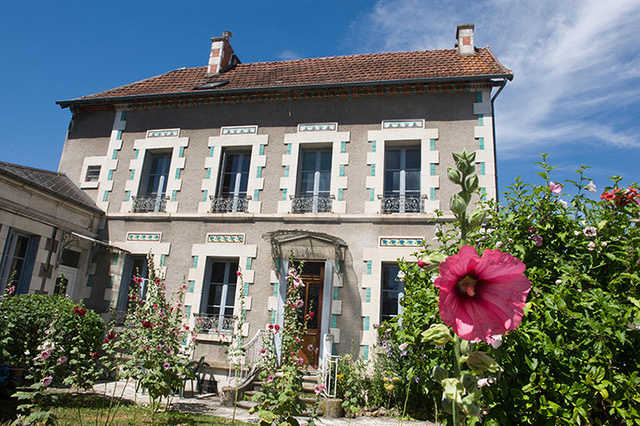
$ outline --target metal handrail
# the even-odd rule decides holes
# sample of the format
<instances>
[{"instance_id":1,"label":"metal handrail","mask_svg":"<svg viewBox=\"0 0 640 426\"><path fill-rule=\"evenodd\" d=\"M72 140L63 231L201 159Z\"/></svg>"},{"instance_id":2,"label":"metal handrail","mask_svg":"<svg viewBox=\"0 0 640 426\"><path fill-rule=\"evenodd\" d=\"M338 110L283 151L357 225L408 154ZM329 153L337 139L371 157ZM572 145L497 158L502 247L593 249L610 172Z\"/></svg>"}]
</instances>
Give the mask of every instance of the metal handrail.
<instances>
[{"instance_id":1,"label":"metal handrail","mask_svg":"<svg viewBox=\"0 0 640 426\"><path fill-rule=\"evenodd\" d=\"M159 212L166 212L166 204L170 197L162 196L132 196L132 212L136 213Z\"/></svg>"},{"instance_id":2,"label":"metal handrail","mask_svg":"<svg viewBox=\"0 0 640 426\"><path fill-rule=\"evenodd\" d=\"M243 213L247 211L248 203L251 199L251 196L247 195L231 196L210 196L210 213Z\"/></svg>"},{"instance_id":3,"label":"metal handrail","mask_svg":"<svg viewBox=\"0 0 640 426\"><path fill-rule=\"evenodd\" d=\"M231 381L234 377L234 372L236 372L235 379L241 382L246 378L253 367L263 362L264 358L260 355L260 351L264 346L264 337L267 332L263 329L259 329L251 340L242 346L243 356L240 360L239 368L236 369L234 365L230 362L228 376Z\"/></svg>"},{"instance_id":4,"label":"metal handrail","mask_svg":"<svg viewBox=\"0 0 640 426\"><path fill-rule=\"evenodd\" d=\"M324 337L322 366L322 383L325 387L322 391L323 396L330 398L335 398L337 393L337 386L338 364L341 357L333 354L332 355L333 349L334 336L329 334L325 334Z\"/></svg>"},{"instance_id":5,"label":"metal handrail","mask_svg":"<svg viewBox=\"0 0 640 426\"><path fill-rule=\"evenodd\" d=\"M292 213L330 213L332 210L332 202L335 198L334 195L291 195L290 197L292 204Z\"/></svg>"},{"instance_id":6,"label":"metal handrail","mask_svg":"<svg viewBox=\"0 0 640 426\"><path fill-rule=\"evenodd\" d=\"M426 195L378 195L378 198L381 202L381 211L383 214L396 213L424 213L425 209L424 200L428 199Z\"/></svg>"},{"instance_id":7,"label":"metal handrail","mask_svg":"<svg viewBox=\"0 0 640 426\"><path fill-rule=\"evenodd\" d=\"M235 316L221 316L216 314L194 313L195 321L195 331L199 334L231 334L235 328L236 318Z\"/></svg>"}]
</instances>

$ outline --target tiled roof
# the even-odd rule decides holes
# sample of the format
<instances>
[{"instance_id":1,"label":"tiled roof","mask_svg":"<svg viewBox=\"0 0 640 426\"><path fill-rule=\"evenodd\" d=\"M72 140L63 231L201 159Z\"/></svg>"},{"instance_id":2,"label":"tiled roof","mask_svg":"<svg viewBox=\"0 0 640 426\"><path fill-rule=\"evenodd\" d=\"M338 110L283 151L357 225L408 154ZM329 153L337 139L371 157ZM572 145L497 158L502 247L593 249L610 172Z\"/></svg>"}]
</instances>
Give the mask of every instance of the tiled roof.
<instances>
[{"instance_id":1,"label":"tiled roof","mask_svg":"<svg viewBox=\"0 0 640 426\"><path fill-rule=\"evenodd\" d=\"M67 200L94 211L104 213L86 193L81 189L66 174L46 170L28 167L4 162L0 162L0 174L8 176L26 183L60 198Z\"/></svg>"},{"instance_id":2,"label":"tiled roof","mask_svg":"<svg viewBox=\"0 0 640 426\"><path fill-rule=\"evenodd\" d=\"M275 62L264 62L241 64L216 76L206 76L207 67L187 68L180 69L127 85L68 101L57 102L63 107L93 100L108 100L112 98L156 96L166 94L185 94L196 91L200 94L232 91L242 91L312 86L335 86L355 84L379 84L395 82L446 81L465 79L513 78L513 73L498 61L488 47L478 49L475 55L459 55L455 49L366 54L294 60ZM208 82L224 81L229 83L210 89L198 90L197 87Z\"/></svg>"}]
</instances>

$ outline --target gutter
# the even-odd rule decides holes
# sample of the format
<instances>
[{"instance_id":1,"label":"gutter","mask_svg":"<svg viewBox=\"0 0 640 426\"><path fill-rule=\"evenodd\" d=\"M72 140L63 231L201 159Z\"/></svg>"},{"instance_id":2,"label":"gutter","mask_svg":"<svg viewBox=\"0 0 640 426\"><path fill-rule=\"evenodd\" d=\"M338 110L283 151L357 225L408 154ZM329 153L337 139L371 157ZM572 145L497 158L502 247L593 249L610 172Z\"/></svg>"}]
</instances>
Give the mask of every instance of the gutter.
<instances>
[{"instance_id":1,"label":"gutter","mask_svg":"<svg viewBox=\"0 0 640 426\"><path fill-rule=\"evenodd\" d=\"M398 80L389 80L343 83L317 84L306 84L283 86L270 86L251 88L221 89L219 90L200 90L180 92L173 92L154 94L137 95L110 97L79 99L75 99L55 102L63 109L74 105L97 104L106 104L158 99L167 98L187 98L211 95L218 95L242 93L250 93L270 91L283 91L299 89L311 89L345 87L356 87L375 86L391 84L442 83L450 82L467 81L473 82L478 81L485 81L495 79L503 79L505 85L507 80L513 80L513 74L497 74L495 75L469 76L451 77L440 77L424 79Z\"/></svg>"},{"instance_id":2,"label":"gutter","mask_svg":"<svg viewBox=\"0 0 640 426\"><path fill-rule=\"evenodd\" d=\"M495 170L494 177L495 175L496 198L496 202L499 202L498 179L497 166L497 158L496 153L497 149L496 138L495 117L495 113L494 102L495 100L507 84L507 80L513 80L513 74L510 78L503 78L498 90L495 94L491 99L492 130L493 142L494 147L493 152L493 157Z\"/></svg>"}]
</instances>

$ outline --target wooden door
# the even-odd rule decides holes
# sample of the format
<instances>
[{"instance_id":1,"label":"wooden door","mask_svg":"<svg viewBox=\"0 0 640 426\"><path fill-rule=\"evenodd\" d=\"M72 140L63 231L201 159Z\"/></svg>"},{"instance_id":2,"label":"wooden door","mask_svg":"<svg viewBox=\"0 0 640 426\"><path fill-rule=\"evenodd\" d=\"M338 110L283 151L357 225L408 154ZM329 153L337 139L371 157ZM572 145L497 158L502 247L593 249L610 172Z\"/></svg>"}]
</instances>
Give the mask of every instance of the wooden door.
<instances>
[{"instance_id":1,"label":"wooden door","mask_svg":"<svg viewBox=\"0 0 640 426\"><path fill-rule=\"evenodd\" d=\"M319 349L322 336L321 335L322 300L324 281L324 262L308 262L304 264L301 277L305 285L302 289L301 296L305 303L301 315L307 315L311 312L313 313L307 322L307 330L304 336L302 336L302 347L300 356L304 358L306 363L313 368L318 368L319 353Z\"/></svg>"}]
</instances>

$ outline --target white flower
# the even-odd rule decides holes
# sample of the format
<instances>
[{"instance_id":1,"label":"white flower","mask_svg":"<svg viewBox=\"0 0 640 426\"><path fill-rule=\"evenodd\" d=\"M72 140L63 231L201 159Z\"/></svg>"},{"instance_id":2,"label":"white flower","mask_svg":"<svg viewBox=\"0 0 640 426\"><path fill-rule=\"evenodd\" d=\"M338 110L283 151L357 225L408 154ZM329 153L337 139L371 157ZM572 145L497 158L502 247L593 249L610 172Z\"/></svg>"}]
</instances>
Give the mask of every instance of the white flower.
<instances>
[{"instance_id":1,"label":"white flower","mask_svg":"<svg viewBox=\"0 0 640 426\"><path fill-rule=\"evenodd\" d=\"M408 343L406 342L404 343L400 345L399 345L398 349L401 351L407 350L405 349L408 347Z\"/></svg>"},{"instance_id":2,"label":"white flower","mask_svg":"<svg viewBox=\"0 0 640 426\"><path fill-rule=\"evenodd\" d=\"M503 243L501 241L497 241L499 242L496 242L496 248L499 248L503 246Z\"/></svg>"},{"instance_id":3,"label":"white flower","mask_svg":"<svg viewBox=\"0 0 640 426\"><path fill-rule=\"evenodd\" d=\"M607 243L605 242L603 242L601 243L602 247L606 247L607 245Z\"/></svg>"},{"instance_id":4,"label":"white flower","mask_svg":"<svg viewBox=\"0 0 640 426\"><path fill-rule=\"evenodd\" d=\"M580 235L580 232L576 230L574 232L575 237L576 236Z\"/></svg>"},{"instance_id":5,"label":"white flower","mask_svg":"<svg viewBox=\"0 0 640 426\"><path fill-rule=\"evenodd\" d=\"M593 251L594 247L595 249L595 244L592 240L587 246L589 251Z\"/></svg>"},{"instance_id":6,"label":"white flower","mask_svg":"<svg viewBox=\"0 0 640 426\"><path fill-rule=\"evenodd\" d=\"M490 386L491 384L495 383L496 379L490 376L486 378L482 378L478 380L477 384L479 388L486 386Z\"/></svg>"},{"instance_id":7,"label":"white flower","mask_svg":"<svg viewBox=\"0 0 640 426\"><path fill-rule=\"evenodd\" d=\"M594 237L597 235L597 231L595 227L590 226L586 226L583 231L586 237Z\"/></svg>"},{"instance_id":8,"label":"white flower","mask_svg":"<svg viewBox=\"0 0 640 426\"><path fill-rule=\"evenodd\" d=\"M491 342L491 346L495 349L499 348L502 344L502 335L492 335L493 342Z\"/></svg>"},{"instance_id":9,"label":"white flower","mask_svg":"<svg viewBox=\"0 0 640 426\"><path fill-rule=\"evenodd\" d=\"M555 284L562 284L562 280L560 279L559 279L555 281Z\"/></svg>"},{"instance_id":10,"label":"white flower","mask_svg":"<svg viewBox=\"0 0 640 426\"><path fill-rule=\"evenodd\" d=\"M568 207L568 203L565 201L561 199L559 199L558 202L566 209Z\"/></svg>"},{"instance_id":11,"label":"white flower","mask_svg":"<svg viewBox=\"0 0 640 426\"><path fill-rule=\"evenodd\" d=\"M590 181L588 185L586 185L586 188L589 192L594 193L596 192L596 187L593 181Z\"/></svg>"},{"instance_id":12,"label":"white flower","mask_svg":"<svg viewBox=\"0 0 640 426\"><path fill-rule=\"evenodd\" d=\"M405 274L404 272L400 270L397 274L397 280L402 281L404 281Z\"/></svg>"}]
</instances>

